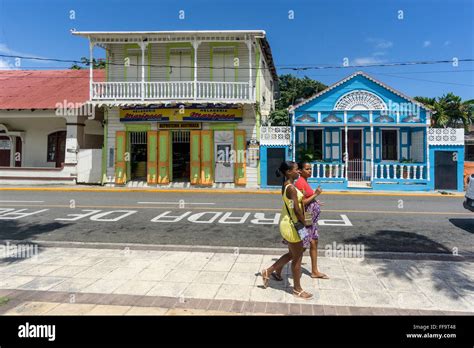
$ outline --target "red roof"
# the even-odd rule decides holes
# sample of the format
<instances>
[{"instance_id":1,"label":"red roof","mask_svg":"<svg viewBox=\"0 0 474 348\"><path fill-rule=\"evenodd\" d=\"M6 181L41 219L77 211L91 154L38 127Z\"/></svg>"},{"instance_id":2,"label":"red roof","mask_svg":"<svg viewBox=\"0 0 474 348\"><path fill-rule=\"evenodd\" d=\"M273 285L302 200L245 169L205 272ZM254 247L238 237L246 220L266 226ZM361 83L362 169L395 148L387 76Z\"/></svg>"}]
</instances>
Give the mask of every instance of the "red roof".
<instances>
[{"instance_id":1,"label":"red roof","mask_svg":"<svg viewBox=\"0 0 474 348\"><path fill-rule=\"evenodd\" d=\"M69 103L86 103L89 99L89 69L82 70L0 70L0 109L56 109L56 103L62 103L66 100ZM105 81L105 71L102 69L95 69L93 73L93 81Z\"/></svg>"}]
</instances>

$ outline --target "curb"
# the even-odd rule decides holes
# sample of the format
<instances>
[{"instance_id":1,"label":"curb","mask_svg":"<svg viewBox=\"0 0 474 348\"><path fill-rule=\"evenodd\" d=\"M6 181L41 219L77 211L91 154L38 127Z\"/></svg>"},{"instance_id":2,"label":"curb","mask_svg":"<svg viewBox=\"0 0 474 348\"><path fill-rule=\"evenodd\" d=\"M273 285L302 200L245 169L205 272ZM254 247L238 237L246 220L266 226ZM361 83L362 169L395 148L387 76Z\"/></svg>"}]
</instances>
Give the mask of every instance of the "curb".
<instances>
[{"instance_id":1,"label":"curb","mask_svg":"<svg viewBox=\"0 0 474 348\"><path fill-rule=\"evenodd\" d=\"M185 193L240 194L255 194L280 195L280 190L269 190L257 189L253 190L245 189L226 189L192 188L178 189L156 188L102 188L104 187L97 188L59 187L0 187L0 191L15 191L64 192L138 192L142 193L144 192L155 193L159 192L166 193ZM346 196L350 195L357 196L402 196L425 197L436 197L459 198L464 197L464 193L454 192L456 193L421 192L409 193L385 191L378 192L366 191L324 191L324 195L342 195Z\"/></svg>"}]
</instances>

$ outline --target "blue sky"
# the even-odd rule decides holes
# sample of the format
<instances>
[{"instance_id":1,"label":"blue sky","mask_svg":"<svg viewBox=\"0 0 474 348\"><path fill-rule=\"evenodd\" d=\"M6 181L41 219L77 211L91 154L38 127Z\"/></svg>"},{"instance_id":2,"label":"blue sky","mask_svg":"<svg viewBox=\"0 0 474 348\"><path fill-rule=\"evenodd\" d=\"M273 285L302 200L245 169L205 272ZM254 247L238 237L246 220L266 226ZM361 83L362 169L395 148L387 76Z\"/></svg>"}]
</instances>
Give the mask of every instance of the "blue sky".
<instances>
[{"instance_id":1,"label":"blue sky","mask_svg":"<svg viewBox=\"0 0 474 348\"><path fill-rule=\"evenodd\" d=\"M109 1L77 0L0 0L0 54L7 54L78 60L83 56L88 56L87 40L70 35L69 29L84 30L185 30L261 29L266 31L274 56L274 60L280 74L292 71L281 69L285 66L302 66L343 65L343 58L348 58L351 65L360 64L444 60L474 58L474 5L472 0L253 0L149 0ZM474 99L474 62L461 63L456 68L451 64L420 65L414 66L333 69L291 72L297 76L308 76L327 84L332 84L356 70L363 70L393 87L408 95L438 96L450 92L460 95L464 99ZM21 68L69 68L70 64L21 60ZM11 67L15 61L0 57L0 67ZM179 10L185 10L185 20L179 19ZM70 19L70 10L75 11L75 19ZM294 19L289 19L289 11L294 11Z\"/></svg>"}]
</instances>

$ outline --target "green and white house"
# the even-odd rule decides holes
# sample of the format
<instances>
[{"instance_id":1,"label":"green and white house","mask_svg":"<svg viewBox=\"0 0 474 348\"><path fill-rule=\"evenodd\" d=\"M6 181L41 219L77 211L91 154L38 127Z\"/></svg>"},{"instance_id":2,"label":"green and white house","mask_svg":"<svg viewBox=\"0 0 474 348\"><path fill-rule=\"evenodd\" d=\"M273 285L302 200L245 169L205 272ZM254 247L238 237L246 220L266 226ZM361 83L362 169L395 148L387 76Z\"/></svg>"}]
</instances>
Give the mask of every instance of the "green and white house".
<instances>
[{"instance_id":1,"label":"green and white house","mask_svg":"<svg viewBox=\"0 0 474 348\"><path fill-rule=\"evenodd\" d=\"M232 187L236 185L256 188L260 184L258 146L260 119L267 116L274 107L274 92L277 88L277 77L269 44L263 30L237 30L233 31L133 31L109 32L73 31L72 34L89 39L90 59L94 58L94 48L105 49L107 69L105 81L95 81L92 66L90 70L90 103L105 108L104 145L102 167L104 184L138 186L156 185Z\"/></svg>"}]
</instances>

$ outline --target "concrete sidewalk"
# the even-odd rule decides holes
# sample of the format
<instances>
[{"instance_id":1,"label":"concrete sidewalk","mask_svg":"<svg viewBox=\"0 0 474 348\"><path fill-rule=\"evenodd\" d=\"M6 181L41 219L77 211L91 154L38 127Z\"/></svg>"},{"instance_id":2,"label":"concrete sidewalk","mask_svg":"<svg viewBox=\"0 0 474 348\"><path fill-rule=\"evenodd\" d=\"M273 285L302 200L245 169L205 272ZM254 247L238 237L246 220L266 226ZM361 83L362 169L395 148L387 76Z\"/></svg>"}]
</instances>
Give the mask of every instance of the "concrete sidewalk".
<instances>
[{"instance_id":1,"label":"concrete sidewalk","mask_svg":"<svg viewBox=\"0 0 474 348\"><path fill-rule=\"evenodd\" d=\"M474 314L474 263L466 261L451 261L335 258L319 257L320 269L332 278L327 280L309 278L310 264L309 256L304 256L303 287L315 295L310 301L295 298L291 293L292 278L289 268L284 269L284 282L271 281L269 288L263 289L259 272L262 268L270 266L279 255L217 253L211 252L46 247L39 250L39 255L28 259L18 259L13 256L0 259L0 295L9 299L7 303L0 306L0 313L29 315L40 314L156 314L171 315L188 314L211 315L226 314L307 314L312 315L335 314Z\"/></svg>"}]
</instances>

